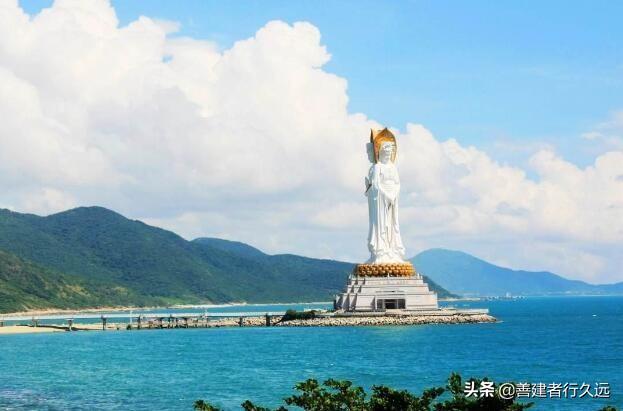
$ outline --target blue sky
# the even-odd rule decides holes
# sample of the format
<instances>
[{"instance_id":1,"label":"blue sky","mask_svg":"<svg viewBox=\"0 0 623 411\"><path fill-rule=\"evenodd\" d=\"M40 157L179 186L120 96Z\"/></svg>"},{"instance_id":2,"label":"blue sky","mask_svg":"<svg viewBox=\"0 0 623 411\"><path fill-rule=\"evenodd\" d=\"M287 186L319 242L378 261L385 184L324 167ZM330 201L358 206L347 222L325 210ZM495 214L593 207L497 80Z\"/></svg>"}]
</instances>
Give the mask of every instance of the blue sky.
<instances>
[{"instance_id":1,"label":"blue sky","mask_svg":"<svg viewBox=\"0 0 623 411\"><path fill-rule=\"evenodd\" d=\"M226 49L237 40L250 37L268 21L276 19L288 22L309 21L318 27L332 57L324 69L348 79L349 109L353 112L362 112L382 123L401 128L408 122L425 124L439 139L455 138L465 145L474 145L496 156L499 161L522 164L532 152L527 147L549 144L566 158L581 166L591 163L598 152L593 142L582 140L579 136L623 106L623 2L524 1L520 2L461 1L339 1L318 3L314 1L216 1L194 0L181 2L124 0L112 2L123 25L142 15L181 22L180 35L213 40ZM51 4L50 0L29 0L20 2L31 13Z\"/></svg>"}]
</instances>

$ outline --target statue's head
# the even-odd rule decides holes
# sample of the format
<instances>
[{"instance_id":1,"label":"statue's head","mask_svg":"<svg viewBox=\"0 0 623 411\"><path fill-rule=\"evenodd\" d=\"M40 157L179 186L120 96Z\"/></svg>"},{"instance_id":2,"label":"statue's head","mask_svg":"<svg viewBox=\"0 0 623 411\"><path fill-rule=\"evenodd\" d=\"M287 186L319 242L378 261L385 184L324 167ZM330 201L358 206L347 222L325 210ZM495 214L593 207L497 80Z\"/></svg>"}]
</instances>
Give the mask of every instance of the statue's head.
<instances>
[{"instance_id":1,"label":"statue's head","mask_svg":"<svg viewBox=\"0 0 623 411\"><path fill-rule=\"evenodd\" d=\"M371 130L370 142L373 148L374 160L373 162L378 162L380 161L384 163L391 161L391 162L395 161L397 148L396 145L396 137L386 128L382 130ZM386 147L384 152L389 153L389 158L383 156L381 152L383 147Z\"/></svg>"},{"instance_id":2,"label":"statue's head","mask_svg":"<svg viewBox=\"0 0 623 411\"><path fill-rule=\"evenodd\" d=\"M387 141L381 144L379 151L379 161L382 163L387 163L393 161L393 155L395 151L395 144L391 142Z\"/></svg>"}]
</instances>

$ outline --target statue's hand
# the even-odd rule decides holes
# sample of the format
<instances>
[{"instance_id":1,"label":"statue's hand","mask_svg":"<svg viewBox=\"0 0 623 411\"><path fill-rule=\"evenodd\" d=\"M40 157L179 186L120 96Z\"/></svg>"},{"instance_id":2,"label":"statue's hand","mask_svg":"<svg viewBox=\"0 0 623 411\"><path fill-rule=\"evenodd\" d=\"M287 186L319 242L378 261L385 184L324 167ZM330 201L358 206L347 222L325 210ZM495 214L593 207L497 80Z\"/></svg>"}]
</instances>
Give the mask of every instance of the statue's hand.
<instances>
[{"instance_id":1,"label":"statue's hand","mask_svg":"<svg viewBox=\"0 0 623 411\"><path fill-rule=\"evenodd\" d=\"M368 177L365 177L365 192L366 194L369 190L372 184L371 183Z\"/></svg>"}]
</instances>

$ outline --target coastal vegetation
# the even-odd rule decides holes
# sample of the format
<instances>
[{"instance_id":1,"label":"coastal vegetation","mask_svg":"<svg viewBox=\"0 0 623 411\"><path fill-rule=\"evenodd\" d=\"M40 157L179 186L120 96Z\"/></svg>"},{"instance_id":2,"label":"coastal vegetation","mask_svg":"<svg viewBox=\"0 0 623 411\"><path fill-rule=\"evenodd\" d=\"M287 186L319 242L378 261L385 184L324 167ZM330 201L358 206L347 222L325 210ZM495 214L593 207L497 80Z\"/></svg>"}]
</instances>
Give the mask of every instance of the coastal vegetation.
<instances>
[{"instance_id":1,"label":"coastal vegetation","mask_svg":"<svg viewBox=\"0 0 623 411\"><path fill-rule=\"evenodd\" d=\"M490 380L486 378L481 380L472 378L464 382L458 373L454 373L449 376L446 387L436 387L425 389L421 394L415 394L405 390L398 390L382 385L372 387L371 392L366 392L364 388L354 385L351 381L330 379L321 384L315 379L309 379L295 385L296 394L284 399L284 405L278 407L275 411L284 411L289 409L285 406L291 406L311 411L448 411L474 411L478 410L497 411L519 411L531 408L533 403L521 403L514 398L506 399L499 396L497 389L498 385L493 381L493 394L489 396L466 396L464 391L465 383L473 382L475 387L481 386L481 382ZM220 408L204 400L197 400L194 404L194 409L198 411L218 411ZM247 400L240 405L246 411L268 411L272 410Z\"/></svg>"},{"instance_id":2,"label":"coastal vegetation","mask_svg":"<svg viewBox=\"0 0 623 411\"><path fill-rule=\"evenodd\" d=\"M83 207L45 217L0 210L0 298L0 312L8 312L47 308L86 308L106 306L157 306L194 303L328 301L342 289L353 266L349 263L290 255L269 255L243 243L207 238L188 241L174 233L133 220L101 207ZM430 284L443 297L452 295L440 287Z\"/></svg>"},{"instance_id":3,"label":"coastal vegetation","mask_svg":"<svg viewBox=\"0 0 623 411\"><path fill-rule=\"evenodd\" d=\"M279 321L280 322L284 322L296 320L305 320L314 319L316 316L316 310L302 311L297 311L289 308Z\"/></svg>"}]
</instances>

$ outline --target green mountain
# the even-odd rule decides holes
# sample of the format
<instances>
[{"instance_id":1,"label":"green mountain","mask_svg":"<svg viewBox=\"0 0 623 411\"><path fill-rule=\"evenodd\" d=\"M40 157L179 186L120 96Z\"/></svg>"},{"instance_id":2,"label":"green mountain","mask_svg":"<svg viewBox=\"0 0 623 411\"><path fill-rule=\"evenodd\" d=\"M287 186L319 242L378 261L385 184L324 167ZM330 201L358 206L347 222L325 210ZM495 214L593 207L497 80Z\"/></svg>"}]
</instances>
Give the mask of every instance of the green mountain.
<instances>
[{"instance_id":1,"label":"green mountain","mask_svg":"<svg viewBox=\"0 0 623 411\"><path fill-rule=\"evenodd\" d=\"M85 279L95 279L116 284L134 291L146 301L162 303L166 301L198 301L197 295L205 295L208 300L221 301L229 297L217 288L217 281L211 281L214 273L194 247L182 238L170 232L149 226L137 221L132 221L104 208L93 207L76 209L46 217L41 217L3 211L0 215L0 248L44 266Z\"/></svg>"},{"instance_id":2,"label":"green mountain","mask_svg":"<svg viewBox=\"0 0 623 411\"><path fill-rule=\"evenodd\" d=\"M430 249L419 254L411 260L418 271L427 275L452 292L467 296L500 296L509 293L516 295L580 294L623 294L623 283L604 285L594 285L575 280L569 280L549 272L516 271L494 265L463 252L440 249Z\"/></svg>"},{"instance_id":3,"label":"green mountain","mask_svg":"<svg viewBox=\"0 0 623 411\"><path fill-rule=\"evenodd\" d=\"M122 305L162 305L178 303L268 302L327 301L341 290L353 265L349 263L290 255L268 255L246 244L231 241L209 238L188 241L171 232L128 219L112 211L99 207L83 207L45 217L0 210L0 248L3 252L0 269L0 296L4 297L0 311L13 311L28 308L54 307L59 308ZM442 297L450 294L435 284L430 284Z\"/></svg>"},{"instance_id":4,"label":"green mountain","mask_svg":"<svg viewBox=\"0 0 623 411\"><path fill-rule=\"evenodd\" d=\"M137 294L137 304L151 304L246 301L253 302L327 300L338 283L342 283L350 268L349 264L297 257L289 258L275 258L282 263L277 267L197 242L189 242L173 233L130 220L103 207L76 208L46 218L0 210L0 248L45 267L86 280L95 280L118 285Z\"/></svg>"},{"instance_id":5,"label":"green mountain","mask_svg":"<svg viewBox=\"0 0 623 411\"><path fill-rule=\"evenodd\" d=\"M89 306L118 305L127 305L136 300L137 296L125 288L102 282L90 281L77 277L64 274L41 266L20 258L12 254L0 250L0 312L4 312L55 307L76 308Z\"/></svg>"}]
</instances>

